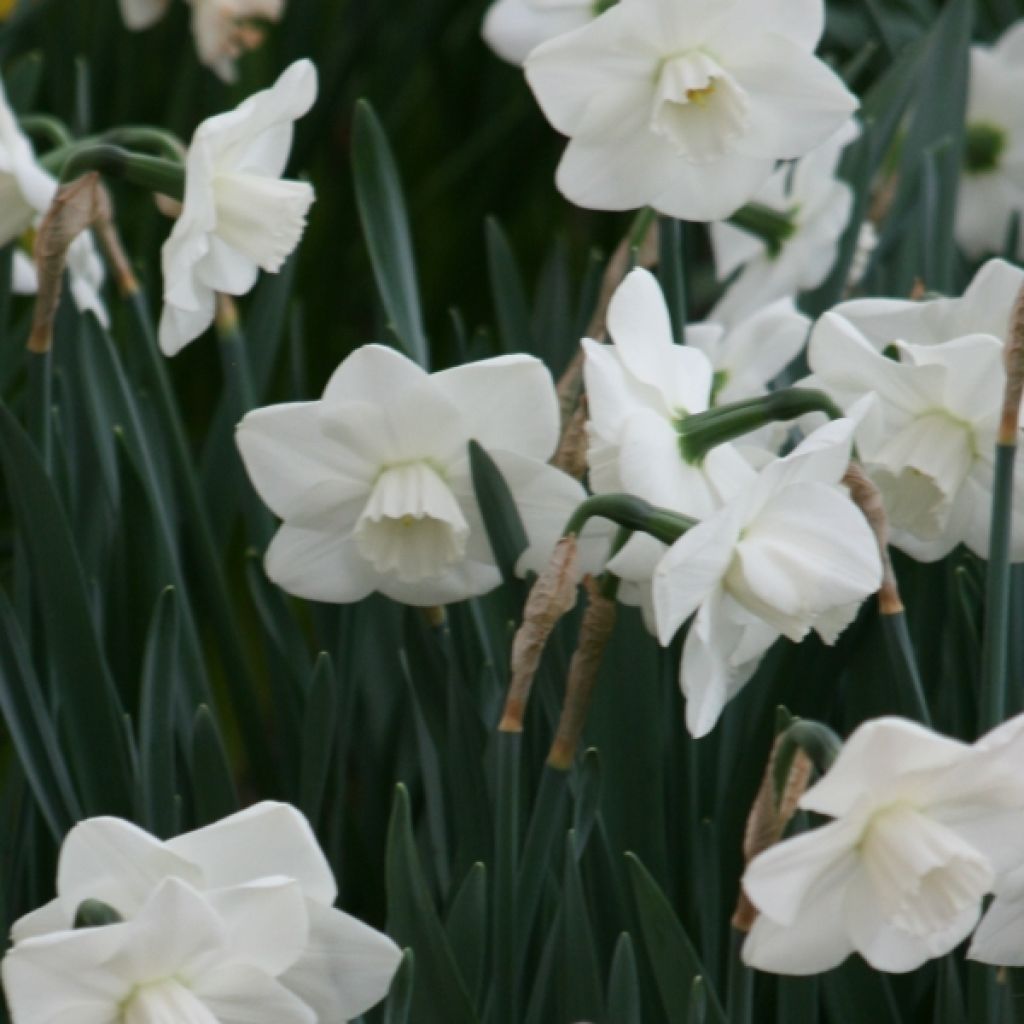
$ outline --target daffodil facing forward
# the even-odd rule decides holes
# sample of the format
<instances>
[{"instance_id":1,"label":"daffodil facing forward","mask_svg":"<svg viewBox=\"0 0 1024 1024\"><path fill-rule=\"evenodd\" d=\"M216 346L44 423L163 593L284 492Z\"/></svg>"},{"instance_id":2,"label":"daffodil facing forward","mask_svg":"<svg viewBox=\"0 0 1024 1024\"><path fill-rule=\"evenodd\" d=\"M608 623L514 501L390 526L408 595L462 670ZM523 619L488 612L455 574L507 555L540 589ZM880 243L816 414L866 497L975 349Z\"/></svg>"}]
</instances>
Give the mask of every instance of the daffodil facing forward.
<instances>
[{"instance_id":1,"label":"daffodil facing forward","mask_svg":"<svg viewBox=\"0 0 1024 1024\"><path fill-rule=\"evenodd\" d=\"M800 799L799 807L836 820L767 849L751 861L742 880L745 892L760 912L743 947L744 962L765 971L797 975L820 973L836 966L855 950L877 971L906 972L950 951L971 933L981 913L981 899L997 885L997 879L1024 857L1024 785L1019 768L1024 751L1024 721L1019 717L1001 726L972 746L940 736L907 720L886 718L868 722L852 733L829 772Z\"/></svg>"},{"instance_id":2,"label":"daffodil facing forward","mask_svg":"<svg viewBox=\"0 0 1024 1024\"><path fill-rule=\"evenodd\" d=\"M475 497L468 451L469 441L476 440L497 464L511 490L531 543L519 565L539 569L545 562L571 512L586 496L580 483L547 464L559 440L557 402L550 374L536 358L518 355L495 358L430 374L392 349L368 344L349 356L332 376L320 401L272 406L249 413L238 427L237 442L252 482L267 505L284 521L266 554L268 576L290 593L320 601L351 602L377 591L406 604L428 606L461 600L493 589L501 580Z\"/></svg>"},{"instance_id":3,"label":"daffodil facing forward","mask_svg":"<svg viewBox=\"0 0 1024 1024\"><path fill-rule=\"evenodd\" d=\"M1024 84L1024 22L1017 22L991 47L971 46L963 173L959 184L955 228L955 238L971 258L1003 252L1013 214L1024 215L1024 113L1021 109L1020 97ZM1024 256L1024 234L1022 230L1016 244L1016 256Z\"/></svg>"},{"instance_id":4,"label":"daffodil facing forward","mask_svg":"<svg viewBox=\"0 0 1024 1024\"><path fill-rule=\"evenodd\" d=\"M87 819L67 833L59 858L56 899L14 923L13 944L2 963L3 981L14 1024L52 1024L57 1020L101 1020L119 1024L150 1024L154 1021L251 1022L255 1024L312 1024L353 1019L384 998L401 956L392 940L332 906L337 892L332 872L305 818L289 805L264 802L199 830L162 842L127 821L106 817ZM97 906L103 923L81 928L84 913Z\"/></svg>"},{"instance_id":5,"label":"daffodil facing forward","mask_svg":"<svg viewBox=\"0 0 1024 1024\"><path fill-rule=\"evenodd\" d=\"M260 269L275 274L300 241L315 193L307 182L280 180L290 153L294 121L305 114L313 104L317 89L316 69L309 60L300 60L289 67L271 88L249 97L235 110L207 119L197 128L187 154L183 209L162 251L164 307L159 330L160 349L170 357L201 334L214 320L216 292L242 296L254 286Z\"/></svg>"},{"instance_id":6,"label":"daffodil facing forward","mask_svg":"<svg viewBox=\"0 0 1024 1024\"><path fill-rule=\"evenodd\" d=\"M813 54L825 25L823 0L623 0L587 25L549 41L531 52L525 63L526 76L549 122L571 140L557 172L557 185L570 201L591 209L624 210L650 205L662 213L688 220L707 221L727 217L749 200L772 172L777 160L798 158L830 137L858 106L837 76Z\"/></svg>"}]
</instances>

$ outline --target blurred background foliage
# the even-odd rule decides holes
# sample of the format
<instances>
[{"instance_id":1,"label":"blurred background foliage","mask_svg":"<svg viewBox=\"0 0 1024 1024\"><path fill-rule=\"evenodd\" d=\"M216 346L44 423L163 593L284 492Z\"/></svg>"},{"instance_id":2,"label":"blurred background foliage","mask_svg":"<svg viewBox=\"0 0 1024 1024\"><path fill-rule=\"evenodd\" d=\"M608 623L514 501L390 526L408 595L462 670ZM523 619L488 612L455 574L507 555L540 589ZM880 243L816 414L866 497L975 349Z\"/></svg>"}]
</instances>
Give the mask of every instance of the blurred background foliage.
<instances>
[{"instance_id":1,"label":"blurred background foliage","mask_svg":"<svg viewBox=\"0 0 1024 1024\"><path fill-rule=\"evenodd\" d=\"M309 815L340 879L342 907L388 929L413 952L377 1022L682 1024L689 1021L986 1022L1013 1020L1015 979L948 957L906 977L884 978L854 959L819 979L756 979L738 965L729 923L742 867L742 827L763 772L780 704L846 733L866 717L905 710L872 601L835 648L780 642L711 737L694 743L685 732L676 677L679 644L662 653L631 610L622 609L587 727L587 749L567 777L544 767L579 615L563 621L545 658L519 750L494 732L506 680L508 648L526 590L515 580L490 597L449 608L445 626L377 597L342 609L292 601L265 581L260 558L273 525L241 472L230 435L249 402L232 368L244 364L257 402L316 397L340 359L362 342L393 339L394 317L379 297L353 190L354 158L372 175L388 173L379 140L354 154L356 99L370 99L402 179L433 366L524 348L562 371L591 313L604 263L631 218L576 210L558 196L552 178L562 144L540 115L517 69L502 65L478 39L485 4L476 0L289 0L285 17L228 88L196 62L184 3L147 33L125 32L115 0L37 0L20 3L0 26L0 65L18 109L54 113L82 132L128 123L161 124L187 139L201 118L231 107L301 55L315 60L322 80L317 106L298 126L291 168L313 180L318 196L299 255L241 303L241 335L197 344L166 366L154 358L147 310L108 296L114 321L109 335L63 304L52 357L25 356L29 304L0 289L0 713L0 927L50 896L58 836L83 814L121 813L166 836L263 796L292 800ZM905 295L916 277L958 291L972 272L952 248L949 197L956 194L957 162L928 163L934 152L959 154L967 45L994 37L1024 13L1020 0L835 0L823 48L865 100L866 131L843 165L863 216L877 176L900 161L904 192L867 278L873 293ZM937 729L974 737L984 564L961 551L937 566L898 562L912 633ZM159 309L159 249L168 225L142 193L113 185L120 227L154 310ZM709 307L715 293L703 228L687 228L685 246L691 320ZM1009 710L1022 708L1022 635L1014 634ZM514 521L498 503L489 523L495 544L514 543ZM813 313L837 301L843 277L835 275L803 304ZM1024 586L1016 573L1013 606L1019 622ZM185 425L187 450L174 442L174 418Z\"/></svg>"}]
</instances>

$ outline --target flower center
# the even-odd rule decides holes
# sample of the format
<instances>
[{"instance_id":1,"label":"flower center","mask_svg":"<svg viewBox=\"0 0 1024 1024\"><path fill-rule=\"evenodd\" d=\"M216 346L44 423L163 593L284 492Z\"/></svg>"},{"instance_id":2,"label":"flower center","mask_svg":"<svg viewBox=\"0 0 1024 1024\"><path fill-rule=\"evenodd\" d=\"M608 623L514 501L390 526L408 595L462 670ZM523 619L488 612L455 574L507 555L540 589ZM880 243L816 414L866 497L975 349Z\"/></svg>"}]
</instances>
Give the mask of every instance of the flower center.
<instances>
[{"instance_id":1,"label":"flower center","mask_svg":"<svg viewBox=\"0 0 1024 1024\"><path fill-rule=\"evenodd\" d=\"M938 538L946 528L954 499L967 478L975 457L974 437L970 426L943 411L937 410L917 417L893 436L868 460L870 473L881 491L891 524L924 539Z\"/></svg>"},{"instance_id":2,"label":"flower center","mask_svg":"<svg viewBox=\"0 0 1024 1024\"><path fill-rule=\"evenodd\" d=\"M898 803L885 808L876 814L867 827L860 845L863 866L891 923L916 936L927 936L950 926L964 912L977 904L994 883L994 873L987 859L953 832L908 804Z\"/></svg>"},{"instance_id":3,"label":"flower center","mask_svg":"<svg viewBox=\"0 0 1024 1024\"><path fill-rule=\"evenodd\" d=\"M967 174L985 174L997 169L1007 144L1006 132L999 126L990 122L981 121L968 124L966 131L964 157L964 166Z\"/></svg>"},{"instance_id":4,"label":"flower center","mask_svg":"<svg viewBox=\"0 0 1024 1024\"><path fill-rule=\"evenodd\" d=\"M312 188L308 183L284 180L254 174L223 172L214 176L213 187L216 212L216 234L232 247L250 259L265 271L275 273L298 244L306 222L306 215L314 197Z\"/></svg>"},{"instance_id":5,"label":"flower center","mask_svg":"<svg viewBox=\"0 0 1024 1024\"><path fill-rule=\"evenodd\" d=\"M404 582L414 582L439 575L465 555L469 527L454 495L442 476L426 461L417 461L387 468L378 476L371 494L354 530L354 537L362 555L381 573L393 573Z\"/></svg>"},{"instance_id":6,"label":"flower center","mask_svg":"<svg viewBox=\"0 0 1024 1024\"><path fill-rule=\"evenodd\" d=\"M748 120L748 97L731 76L710 56L700 51L694 51L665 60L659 71L650 120L650 130L666 139L679 155L695 163L714 160L730 150L735 140L743 134Z\"/></svg>"},{"instance_id":7,"label":"flower center","mask_svg":"<svg viewBox=\"0 0 1024 1024\"><path fill-rule=\"evenodd\" d=\"M217 1024L217 1017L188 988L175 978L167 978L137 987L122 1005L121 1024L180 1024L183 1020L192 1024Z\"/></svg>"}]
</instances>

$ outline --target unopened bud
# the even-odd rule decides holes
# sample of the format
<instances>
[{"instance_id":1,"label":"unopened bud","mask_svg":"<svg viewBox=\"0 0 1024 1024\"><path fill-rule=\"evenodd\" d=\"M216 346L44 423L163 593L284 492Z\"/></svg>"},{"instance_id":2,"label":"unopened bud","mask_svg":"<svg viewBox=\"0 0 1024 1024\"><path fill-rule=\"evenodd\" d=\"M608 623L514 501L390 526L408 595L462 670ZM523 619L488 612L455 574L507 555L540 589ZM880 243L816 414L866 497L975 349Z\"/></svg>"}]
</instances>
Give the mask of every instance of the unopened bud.
<instances>
[{"instance_id":1,"label":"unopened bud","mask_svg":"<svg viewBox=\"0 0 1024 1024\"><path fill-rule=\"evenodd\" d=\"M1019 426L1019 416L1022 393L1024 393L1024 286L1017 294L1011 315L1004 350L1004 361L1006 377L1001 419L997 441L1001 445L1016 445Z\"/></svg>"},{"instance_id":2,"label":"unopened bud","mask_svg":"<svg viewBox=\"0 0 1024 1024\"><path fill-rule=\"evenodd\" d=\"M38 288L32 327L28 344L29 351L39 354L49 351L52 343L53 327L60 296L68 249L76 237L99 220L110 220L110 201L97 172L91 172L60 187L37 231L34 253L38 276Z\"/></svg>"},{"instance_id":3,"label":"unopened bud","mask_svg":"<svg viewBox=\"0 0 1024 1024\"><path fill-rule=\"evenodd\" d=\"M514 638L511 658L509 691L499 730L507 732L522 732L525 710L535 674L548 639L559 619L574 607L576 603L578 547L576 535L568 534L559 540L548 563L531 588L524 609L523 621Z\"/></svg>"},{"instance_id":4,"label":"unopened bud","mask_svg":"<svg viewBox=\"0 0 1024 1024\"><path fill-rule=\"evenodd\" d=\"M881 493L858 462L850 462L842 481L848 489L852 500L858 507L864 516L876 539L883 570L882 583L878 591L879 612L884 615L900 614L904 609L888 547L889 533L888 521Z\"/></svg>"},{"instance_id":5,"label":"unopened bud","mask_svg":"<svg viewBox=\"0 0 1024 1024\"><path fill-rule=\"evenodd\" d=\"M786 733L780 733L775 739L761 783L747 820L743 843L744 863L749 863L753 858L779 841L788 823L796 812L799 800L807 788L813 767L811 760L803 749L784 742ZM739 931L748 933L757 916L757 911L741 887L731 924ZM781 789L778 785L780 769L783 773ZM788 765L779 763L780 756L788 761Z\"/></svg>"},{"instance_id":6,"label":"unopened bud","mask_svg":"<svg viewBox=\"0 0 1024 1024\"><path fill-rule=\"evenodd\" d=\"M584 582L588 597L588 604L580 628L577 648L571 659L566 687L566 696L556 733L547 761L549 766L566 772L571 766L582 734L605 649L613 631L617 613L616 601L602 594L599 584L589 575Z\"/></svg>"}]
</instances>

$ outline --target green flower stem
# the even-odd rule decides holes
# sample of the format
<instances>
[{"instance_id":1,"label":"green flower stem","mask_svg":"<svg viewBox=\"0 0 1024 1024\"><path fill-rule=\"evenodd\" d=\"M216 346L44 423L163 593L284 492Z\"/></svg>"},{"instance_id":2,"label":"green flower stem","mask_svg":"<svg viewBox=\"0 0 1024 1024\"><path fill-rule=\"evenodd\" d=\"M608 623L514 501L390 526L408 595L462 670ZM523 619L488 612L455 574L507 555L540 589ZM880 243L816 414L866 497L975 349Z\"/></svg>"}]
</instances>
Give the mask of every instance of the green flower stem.
<instances>
[{"instance_id":1,"label":"green flower stem","mask_svg":"<svg viewBox=\"0 0 1024 1024\"><path fill-rule=\"evenodd\" d=\"M111 177L120 178L157 193L181 200L184 195L185 172L181 164L158 157L133 152L121 147L99 142L91 142L87 145L73 148L63 165L61 173L61 182L68 182L90 171L96 171Z\"/></svg>"},{"instance_id":2,"label":"green flower stem","mask_svg":"<svg viewBox=\"0 0 1024 1024\"><path fill-rule=\"evenodd\" d=\"M104 133L98 138L100 142L117 146L153 151L176 165L182 165L186 148L183 142L174 134L158 128L142 125L120 126Z\"/></svg>"},{"instance_id":3,"label":"green flower stem","mask_svg":"<svg viewBox=\"0 0 1024 1024\"><path fill-rule=\"evenodd\" d=\"M63 122L57 118L47 115L36 114L24 117L19 119L19 126L23 132L29 135L44 139L58 149L70 146L74 141L71 132Z\"/></svg>"},{"instance_id":4,"label":"green flower stem","mask_svg":"<svg viewBox=\"0 0 1024 1024\"><path fill-rule=\"evenodd\" d=\"M713 447L749 433L773 422L788 421L812 412L822 412L831 419L841 418L843 414L824 392L812 389L790 388L756 398L719 406L710 410L685 417L677 425L682 456L690 463L699 463Z\"/></svg>"},{"instance_id":5,"label":"green flower stem","mask_svg":"<svg viewBox=\"0 0 1024 1024\"><path fill-rule=\"evenodd\" d=\"M221 295L218 299L218 306L215 321L219 352L229 398L233 405L233 415L237 421L256 406L257 402L245 341L240 328L235 304L230 297ZM273 519L263 505L247 501L242 504L249 542L263 550L267 547L276 527Z\"/></svg>"},{"instance_id":6,"label":"green flower stem","mask_svg":"<svg viewBox=\"0 0 1024 1024\"><path fill-rule=\"evenodd\" d=\"M895 612L880 612L879 618L885 648L895 676L898 680L903 713L930 727L931 718L921 681L913 646L909 634L905 612L900 610Z\"/></svg>"},{"instance_id":7,"label":"green flower stem","mask_svg":"<svg viewBox=\"0 0 1024 1024\"><path fill-rule=\"evenodd\" d=\"M771 256L776 256L781 250L783 243L795 233L796 225L791 212L783 213L766 205L758 203L748 203L728 218L728 222L748 233L756 236L764 242Z\"/></svg>"},{"instance_id":8,"label":"green flower stem","mask_svg":"<svg viewBox=\"0 0 1024 1024\"><path fill-rule=\"evenodd\" d=\"M631 531L640 530L667 544L672 544L688 529L695 525L697 521L689 517L655 506L635 496L623 494L602 494L586 499L574 512L563 531L563 535L573 534L578 535L590 518L599 517L608 519Z\"/></svg>"},{"instance_id":9,"label":"green flower stem","mask_svg":"<svg viewBox=\"0 0 1024 1024\"><path fill-rule=\"evenodd\" d=\"M658 275L670 314L674 341L685 344L688 300L687 295L687 271L685 263L685 223L670 217L660 217L658 230L659 258Z\"/></svg>"},{"instance_id":10,"label":"green flower stem","mask_svg":"<svg viewBox=\"0 0 1024 1024\"><path fill-rule=\"evenodd\" d=\"M1002 722L1006 715L1006 689L1008 666L1008 643L1010 624L1010 553L1014 467L1017 449L1016 444L998 443L996 449L989 555L986 578L985 621L982 648L982 661L979 718L979 731L987 731Z\"/></svg>"},{"instance_id":11,"label":"green flower stem","mask_svg":"<svg viewBox=\"0 0 1024 1024\"><path fill-rule=\"evenodd\" d=\"M786 728L776 754L773 769L773 786L776 804L780 802L786 786L793 760L798 750L802 750L810 760L819 774L825 774L832 765L842 746L842 742L833 730L822 723L807 719L793 718L790 725Z\"/></svg>"},{"instance_id":12,"label":"green flower stem","mask_svg":"<svg viewBox=\"0 0 1024 1024\"><path fill-rule=\"evenodd\" d=\"M645 207L638 211L634 218L627 236L630 250L634 251L641 248L647 236L649 230L657 215L655 210L650 207Z\"/></svg>"},{"instance_id":13,"label":"green flower stem","mask_svg":"<svg viewBox=\"0 0 1024 1024\"><path fill-rule=\"evenodd\" d=\"M189 522L198 551L198 562L211 597L209 610L223 663L232 706L237 716L250 767L261 786L270 786L269 761L266 755L266 737L260 717L254 675L242 646L232 608L232 602L222 567L222 557L216 545L206 506L200 488L183 423L158 346L146 299L140 289L125 296L142 339L139 349L154 387L154 397L158 412L168 433L169 450L178 478L184 490Z\"/></svg>"}]
</instances>

